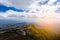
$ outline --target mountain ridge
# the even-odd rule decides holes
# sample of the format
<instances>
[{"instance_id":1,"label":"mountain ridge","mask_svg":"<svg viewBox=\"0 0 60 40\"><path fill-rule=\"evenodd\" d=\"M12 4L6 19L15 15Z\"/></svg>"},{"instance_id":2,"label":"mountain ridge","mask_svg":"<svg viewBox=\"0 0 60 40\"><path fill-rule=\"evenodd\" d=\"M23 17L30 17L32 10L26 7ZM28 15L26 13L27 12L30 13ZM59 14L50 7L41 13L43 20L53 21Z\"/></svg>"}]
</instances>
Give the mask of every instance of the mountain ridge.
<instances>
[{"instance_id":1,"label":"mountain ridge","mask_svg":"<svg viewBox=\"0 0 60 40\"><path fill-rule=\"evenodd\" d=\"M5 32L1 33L0 34L0 40L60 40L60 34L56 35L55 33L45 29L41 29L35 28L37 27L33 24L26 24L24 27L20 27L20 24L19 27L13 28L5 29ZM16 24L15 23L15 25L16 25Z\"/></svg>"}]
</instances>

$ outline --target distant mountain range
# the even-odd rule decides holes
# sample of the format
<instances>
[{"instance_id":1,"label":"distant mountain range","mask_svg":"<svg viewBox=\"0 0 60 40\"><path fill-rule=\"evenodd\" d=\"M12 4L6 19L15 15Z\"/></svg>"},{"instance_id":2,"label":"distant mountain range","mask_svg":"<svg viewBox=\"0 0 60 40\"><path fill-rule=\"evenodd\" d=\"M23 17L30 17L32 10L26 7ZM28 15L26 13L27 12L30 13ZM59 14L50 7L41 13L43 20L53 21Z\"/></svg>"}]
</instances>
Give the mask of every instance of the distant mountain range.
<instances>
[{"instance_id":1,"label":"distant mountain range","mask_svg":"<svg viewBox=\"0 0 60 40\"><path fill-rule=\"evenodd\" d=\"M2 30L7 29L14 28L23 27L28 24L30 24L26 22L22 22L20 23L14 23L8 24L10 23L4 24L0 24L0 31L4 31Z\"/></svg>"}]
</instances>

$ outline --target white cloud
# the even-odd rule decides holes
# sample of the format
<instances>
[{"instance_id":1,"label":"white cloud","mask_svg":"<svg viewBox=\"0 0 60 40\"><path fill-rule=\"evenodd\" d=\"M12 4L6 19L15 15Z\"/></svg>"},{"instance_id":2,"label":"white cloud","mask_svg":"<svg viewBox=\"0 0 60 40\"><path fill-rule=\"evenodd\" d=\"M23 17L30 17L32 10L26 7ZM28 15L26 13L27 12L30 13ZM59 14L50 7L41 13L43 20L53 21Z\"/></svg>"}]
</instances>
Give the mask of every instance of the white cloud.
<instances>
[{"instance_id":1,"label":"white cloud","mask_svg":"<svg viewBox=\"0 0 60 40\"><path fill-rule=\"evenodd\" d=\"M12 2L11 4L8 0L0 0L0 4L2 4L8 6L12 6Z\"/></svg>"},{"instance_id":2,"label":"white cloud","mask_svg":"<svg viewBox=\"0 0 60 40\"><path fill-rule=\"evenodd\" d=\"M41 6L37 5L39 1L36 2L29 6L29 9L32 10L28 12L32 12L36 13L36 16L37 14L39 19L37 20L41 21L42 18L45 22L46 19L48 21L52 19L53 22L57 21L55 22L59 21L60 23L59 19L60 21L60 13L58 12L57 14L56 11L60 6L60 5L56 4L57 5L52 5L54 1L55 2L58 0L51 1L53 0L50 0L47 4L43 5L39 5ZM58 2L57 1L57 3L58 3ZM49 3L50 3L50 4L49 5Z\"/></svg>"},{"instance_id":3,"label":"white cloud","mask_svg":"<svg viewBox=\"0 0 60 40\"><path fill-rule=\"evenodd\" d=\"M49 1L48 4L51 5L53 4L51 3L58 1L56 0L0 0L0 4L1 3L7 6L11 6L15 7L19 9L28 9L31 4L36 4L38 2L42 2L43 3L45 1ZM59 3L58 2L58 4L59 4Z\"/></svg>"},{"instance_id":4,"label":"white cloud","mask_svg":"<svg viewBox=\"0 0 60 40\"><path fill-rule=\"evenodd\" d=\"M7 6L11 6L15 7L19 9L28 9L28 6L37 1L39 0L0 0L0 3L6 5Z\"/></svg>"},{"instance_id":5,"label":"white cloud","mask_svg":"<svg viewBox=\"0 0 60 40\"><path fill-rule=\"evenodd\" d=\"M48 2L47 4L44 5L41 5L41 6L37 5L39 1L41 1L42 2L46 0L43 0L43 1L39 0L37 1L37 0L32 0L32 1L29 1L29 0L26 1L19 0L18 1L16 0L14 1L14 0L11 0L9 2L10 2L16 6L20 5L22 8L26 7L27 8L26 6L24 6L24 5L28 5L29 12L17 12L10 10L5 13L0 13L0 19L2 16L3 18L18 18L19 19L23 18L23 19L29 19L29 18L32 18L33 19L35 18L36 19L36 18L40 18L41 19L41 18L50 18L51 17L51 18L58 18L58 21L60 19L60 14L55 12L60 7L60 5L57 4L56 6L53 5L51 6L52 3L57 1L57 0L54 0L52 1L52 0L49 1ZM20 3L19 1L21 1ZM26 2L28 2L27 4ZM22 5L24 3L24 5ZM31 5L29 6L29 4ZM17 1L15 2L15 1ZM22 3L22 2L24 2ZM49 3L51 3L49 4ZM17 4L19 4L17 5ZM8 0L7 0L8 1ZM2 2L2 1L1 1ZM33 1L34 1L34 2ZM33 2L33 3L32 2ZM25 3L26 3L26 4ZM31 3L32 3L32 4ZM21 5L20 4L21 4ZM23 7L22 7L23 6Z\"/></svg>"}]
</instances>

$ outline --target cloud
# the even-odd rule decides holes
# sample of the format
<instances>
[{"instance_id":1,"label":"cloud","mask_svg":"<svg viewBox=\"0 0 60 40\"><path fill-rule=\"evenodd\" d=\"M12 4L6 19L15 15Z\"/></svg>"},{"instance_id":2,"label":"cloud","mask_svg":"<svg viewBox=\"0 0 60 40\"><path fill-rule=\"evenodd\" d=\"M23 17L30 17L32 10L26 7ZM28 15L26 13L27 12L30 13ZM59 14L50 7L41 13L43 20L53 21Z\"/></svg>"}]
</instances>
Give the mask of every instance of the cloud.
<instances>
[{"instance_id":1,"label":"cloud","mask_svg":"<svg viewBox=\"0 0 60 40\"><path fill-rule=\"evenodd\" d=\"M39 18L38 20L40 21L39 19L43 19L44 21L47 20L48 21L52 19L52 21L54 21L54 22L56 21L56 22L59 21L60 22L59 20L60 20L60 13L59 12L60 10L58 10L60 6L60 4L58 4L57 0L53 0L53 1L52 0L49 0L46 4L41 4L39 5L39 2L41 2L41 1L38 1L30 5L29 8L31 10L29 12L31 12L31 13L36 13L36 15L38 15L38 18ZM53 3L56 2L56 4ZM43 3L43 2L42 3Z\"/></svg>"},{"instance_id":2,"label":"cloud","mask_svg":"<svg viewBox=\"0 0 60 40\"><path fill-rule=\"evenodd\" d=\"M39 2L40 4L46 4L48 2L48 4L51 4L52 5L52 3L55 3L58 2L58 0L0 0L0 3L6 5L6 6L12 6L19 9L25 9L25 10L29 8L30 5L34 3ZM49 1L49 2L48 1Z\"/></svg>"},{"instance_id":3,"label":"cloud","mask_svg":"<svg viewBox=\"0 0 60 40\"><path fill-rule=\"evenodd\" d=\"M26 22L37 22L35 21L37 17L38 19L38 15L36 15L36 13L33 14L29 12L16 12L12 10L8 10L8 11L4 13L0 13L0 20L5 20L1 22L7 21L6 22L6 24L8 19L10 23L11 22L14 20L15 21L19 20L17 21L21 22L23 21Z\"/></svg>"},{"instance_id":4,"label":"cloud","mask_svg":"<svg viewBox=\"0 0 60 40\"><path fill-rule=\"evenodd\" d=\"M9 17L13 18L11 17L18 18L32 18L34 14L30 13L29 15L29 12L16 12L12 10L8 10L8 11L4 13L0 13L0 16L6 18L11 18ZM36 14L35 13L35 15L36 15Z\"/></svg>"},{"instance_id":5,"label":"cloud","mask_svg":"<svg viewBox=\"0 0 60 40\"><path fill-rule=\"evenodd\" d=\"M60 8L59 6L55 12L60 14Z\"/></svg>"},{"instance_id":6,"label":"cloud","mask_svg":"<svg viewBox=\"0 0 60 40\"><path fill-rule=\"evenodd\" d=\"M8 0L0 0L0 4L2 4L8 6L12 6L12 2L11 4Z\"/></svg>"},{"instance_id":7,"label":"cloud","mask_svg":"<svg viewBox=\"0 0 60 40\"><path fill-rule=\"evenodd\" d=\"M49 4L52 4L54 2L59 2L59 0L29 0L25 1L27 0L0 0L0 3L3 4L7 6L11 6L15 7L19 9L28 9L29 5L30 5L36 2L36 1L40 1L41 4L44 4L48 2L49 1Z\"/></svg>"},{"instance_id":8,"label":"cloud","mask_svg":"<svg viewBox=\"0 0 60 40\"><path fill-rule=\"evenodd\" d=\"M54 19L54 20L56 19L56 20L60 20L60 15L59 12L57 11L60 6L58 3L57 0L54 0L52 1L52 0L47 0L47 2L45 0L42 1L40 0L37 1L37 0L33 0L34 2L29 5L28 8L29 11L28 12L25 11L24 12L15 12L15 11L9 10L7 12L4 13L0 13L0 16L1 18L5 18L5 19L18 19L19 20L19 19L25 20L26 19L26 20L30 20L31 21L31 20L40 20L41 21L42 18L45 21L46 20ZM9 1L9 2L12 2L12 4L15 4L16 3L16 6L17 6L17 4L21 4L20 6L22 6L21 2L19 3L19 0L18 0L18 3L17 2L15 2L16 0L14 1L14 0L13 1ZM57 2L55 6L53 3L55 2ZM23 7L26 7L26 6L24 6L22 7L24 9ZM29 3L29 1L26 1L27 2ZM46 2L46 4L43 3ZM39 3L42 3L39 5ZM24 5L26 5L24 4ZM21 1L21 0L20 0ZM24 1L25 2L25 1ZM14 3L13 2L14 2ZM26 3L27 4L27 3ZM53 4L53 5L52 4ZM20 8L21 8L21 7ZM57 11L57 12L56 11Z\"/></svg>"},{"instance_id":9,"label":"cloud","mask_svg":"<svg viewBox=\"0 0 60 40\"><path fill-rule=\"evenodd\" d=\"M12 6L19 9L27 9L29 5L30 5L34 2L38 0L0 0L0 3L7 6Z\"/></svg>"}]
</instances>

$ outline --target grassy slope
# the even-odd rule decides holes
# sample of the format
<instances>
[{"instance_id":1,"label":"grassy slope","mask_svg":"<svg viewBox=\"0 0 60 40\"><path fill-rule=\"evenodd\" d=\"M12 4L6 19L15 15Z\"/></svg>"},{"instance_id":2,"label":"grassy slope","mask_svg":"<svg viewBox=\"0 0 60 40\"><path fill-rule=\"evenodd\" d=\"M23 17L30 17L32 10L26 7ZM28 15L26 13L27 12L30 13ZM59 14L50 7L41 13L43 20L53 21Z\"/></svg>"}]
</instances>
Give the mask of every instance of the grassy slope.
<instances>
[{"instance_id":1,"label":"grassy slope","mask_svg":"<svg viewBox=\"0 0 60 40\"><path fill-rule=\"evenodd\" d=\"M26 27L14 29L12 30L7 29L10 30L0 34L0 40L60 40L60 34L56 34L53 32L49 30L45 29L37 29L34 24L29 24L31 25L26 25ZM21 34L21 30L25 32L27 34L25 35Z\"/></svg>"}]
</instances>

